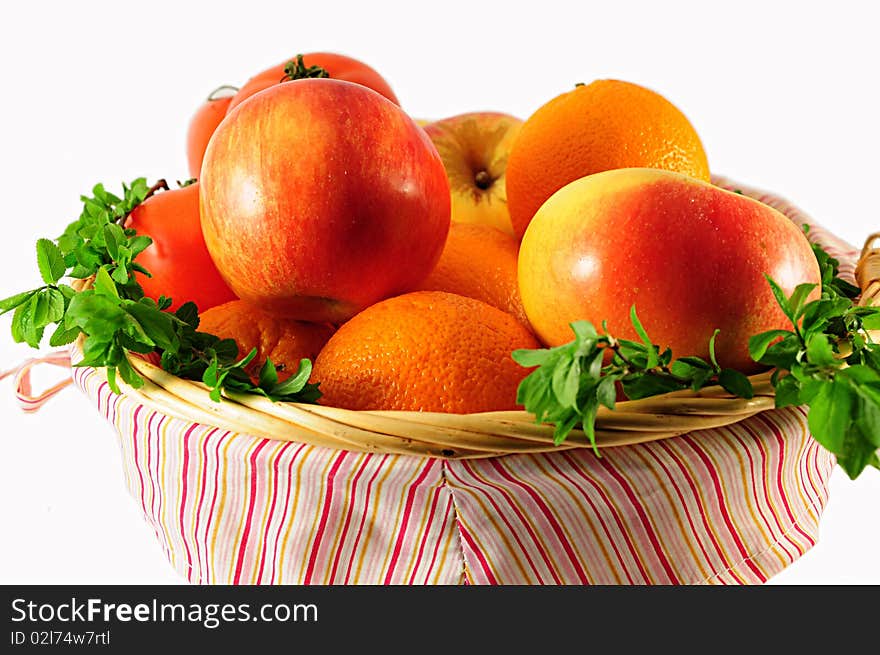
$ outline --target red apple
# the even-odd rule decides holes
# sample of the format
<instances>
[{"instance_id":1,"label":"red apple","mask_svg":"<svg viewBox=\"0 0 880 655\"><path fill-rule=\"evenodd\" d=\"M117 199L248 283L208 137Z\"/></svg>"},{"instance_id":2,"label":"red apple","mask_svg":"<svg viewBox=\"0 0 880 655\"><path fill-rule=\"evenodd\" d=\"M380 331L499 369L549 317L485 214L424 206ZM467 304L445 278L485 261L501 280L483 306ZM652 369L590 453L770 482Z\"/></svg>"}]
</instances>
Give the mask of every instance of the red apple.
<instances>
[{"instance_id":1,"label":"red apple","mask_svg":"<svg viewBox=\"0 0 880 655\"><path fill-rule=\"evenodd\" d=\"M399 107L376 92L355 83L329 79L302 79L272 86L241 103L217 128L208 146L201 172L201 220L207 246L222 276L239 297L270 312L301 320L341 322L380 299L415 288L430 272L440 256L450 224L449 187L440 157L424 131Z\"/></svg>"},{"instance_id":2,"label":"red apple","mask_svg":"<svg viewBox=\"0 0 880 655\"><path fill-rule=\"evenodd\" d=\"M495 112L472 112L458 115L436 121L425 126L425 130L433 141L443 162L449 179L452 202L452 221L459 223L473 223L490 225L512 235L513 231L508 210L505 177L507 160L514 141L522 124L521 120L507 114Z\"/></svg>"},{"instance_id":3,"label":"red apple","mask_svg":"<svg viewBox=\"0 0 880 655\"><path fill-rule=\"evenodd\" d=\"M720 330L715 346L720 364L748 372L758 370L748 353L748 337L767 330L791 327L775 299L764 274L772 277L788 295L801 283L820 284L819 269L810 245L798 226L774 209L755 200L678 173L649 169L618 169L581 178L560 189L542 205L527 228L519 251L518 272L523 305L533 328L544 343L553 347L572 340L571 321L589 320L599 329L604 319L613 336L639 340L628 315L632 304L654 344L671 347L675 357L694 355L708 359L708 342L716 328Z\"/></svg>"}]
</instances>

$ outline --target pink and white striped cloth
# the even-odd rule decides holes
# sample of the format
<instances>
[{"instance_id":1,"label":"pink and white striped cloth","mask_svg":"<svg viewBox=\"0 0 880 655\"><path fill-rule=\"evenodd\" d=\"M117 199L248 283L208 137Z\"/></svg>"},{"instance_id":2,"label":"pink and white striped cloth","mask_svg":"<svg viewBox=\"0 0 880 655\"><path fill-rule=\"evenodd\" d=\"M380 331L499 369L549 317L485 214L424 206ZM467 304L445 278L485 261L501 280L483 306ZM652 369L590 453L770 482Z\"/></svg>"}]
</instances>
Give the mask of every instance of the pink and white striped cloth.
<instances>
[{"instance_id":1,"label":"pink and white striped cloth","mask_svg":"<svg viewBox=\"0 0 880 655\"><path fill-rule=\"evenodd\" d=\"M118 431L126 483L175 569L193 583L278 584L760 584L798 558L815 543L834 458L810 437L802 408L769 411L732 425L651 443L606 449L599 458L587 449L464 461L356 453L263 439L169 417L110 391L105 379L93 369L76 368L72 378ZM844 273L851 273L857 251L817 226L810 232L844 262ZM813 222L784 200L719 179L715 182L759 198L800 223Z\"/></svg>"}]
</instances>

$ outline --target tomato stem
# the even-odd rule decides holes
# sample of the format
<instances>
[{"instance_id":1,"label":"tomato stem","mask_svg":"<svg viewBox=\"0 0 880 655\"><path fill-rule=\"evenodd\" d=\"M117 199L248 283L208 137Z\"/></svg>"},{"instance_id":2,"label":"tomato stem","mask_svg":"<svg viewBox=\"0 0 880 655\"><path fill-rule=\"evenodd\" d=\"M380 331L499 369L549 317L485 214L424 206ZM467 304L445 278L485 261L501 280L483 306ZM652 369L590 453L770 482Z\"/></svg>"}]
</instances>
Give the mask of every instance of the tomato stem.
<instances>
[{"instance_id":1,"label":"tomato stem","mask_svg":"<svg viewBox=\"0 0 880 655\"><path fill-rule=\"evenodd\" d=\"M284 69L285 75L282 77L281 82L310 78L330 78L329 73L323 68L317 65L314 65L306 67L302 54L298 54L295 58L286 64Z\"/></svg>"},{"instance_id":2,"label":"tomato stem","mask_svg":"<svg viewBox=\"0 0 880 655\"><path fill-rule=\"evenodd\" d=\"M155 184L148 189L143 199L137 204L141 204L161 190L168 191L169 187L166 180L164 178L158 180ZM116 221L117 224L124 226L126 221L131 213L134 209L134 206L130 211L119 217Z\"/></svg>"},{"instance_id":3,"label":"tomato stem","mask_svg":"<svg viewBox=\"0 0 880 655\"><path fill-rule=\"evenodd\" d=\"M213 90L207 97L208 102L232 96L238 92L238 87L227 85L222 85Z\"/></svg>"}]
</instances>

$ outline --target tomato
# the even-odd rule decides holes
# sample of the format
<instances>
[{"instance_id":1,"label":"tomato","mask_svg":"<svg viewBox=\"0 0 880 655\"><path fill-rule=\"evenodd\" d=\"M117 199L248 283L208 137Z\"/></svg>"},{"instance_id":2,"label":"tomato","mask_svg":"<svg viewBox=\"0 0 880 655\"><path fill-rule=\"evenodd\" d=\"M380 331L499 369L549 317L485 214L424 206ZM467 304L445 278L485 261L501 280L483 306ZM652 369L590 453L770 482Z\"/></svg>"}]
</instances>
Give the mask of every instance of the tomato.
<instances>
[{"instance_id":1,"label":"tomato","mask_svg":"<svg viewBox=\"0 0 880 655\"><path fill-rule=\"evenodd\" d=\"M357 83L372 89L398 105L399 101L386 80L380 76L378 72L363 62L347 56L333 53L317 52L302 55L305 67L318 66L325 69L331 78ZM297 56L266 70L254 76L239 90L230 103L227 112L254 94L282 81L285 76L285 66Z\"/></svg>"},{"instance_id":2,"label":"tomato","mask_svg":"<svg viewBox=\"0 0 880 655\"><path fill-rule=\"evenodd\" d=\"M175 309L187 301L194 301L201 311L237 298L224 282L208 252L201 230L198 182L185 187L161 192L147 199L131 212L125 225L151 238L154 242L136 258L136 262L152 273L152 278L136 272L137 279L147 296L156 300L162 295L173 298L171 309Z\"/></svg>"},{"instance_id":3,"label":"tomato","mask_svg":"<svg viewBox=\"0 0 880 655\"><path fill-rule=\"evenodd\" d=\"M230 86L222 86L211 93L191 118L188 128L186 146L189 172L191 177L196 178L200 176L201 163L209 140L217 126L226 114L230 103L238 89Z\"/></svg>"}]
</instances>

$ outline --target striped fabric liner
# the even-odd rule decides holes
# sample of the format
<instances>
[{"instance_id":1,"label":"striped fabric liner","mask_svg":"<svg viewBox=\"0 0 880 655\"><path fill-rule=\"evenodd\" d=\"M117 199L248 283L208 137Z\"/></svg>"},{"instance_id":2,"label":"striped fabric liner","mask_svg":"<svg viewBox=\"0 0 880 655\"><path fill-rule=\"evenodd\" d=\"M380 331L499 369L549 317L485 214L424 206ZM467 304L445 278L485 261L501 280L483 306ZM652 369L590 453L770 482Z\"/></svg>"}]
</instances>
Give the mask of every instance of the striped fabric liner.
<instances>
[{"instance_id":1,"label":"striped fabric liner","mask_svg":"<svg viewBox=\"0 0 880 655\"><path fill-rule=\"evenodd\" d=\"M834 459L809 436L804 410L795 407L766 412L732 425L651 443L607 449L600 458L588 449L463 461L356 453L251 437L169 417L112 392L94 369L74 368L74 380L118 431L126 483L174 569L196 584L760 584L798 558L815 544ZM816 226L811 232L844 261L843 271L852 272L854 249ZM719 179L719 183L763 199L799 222L813 222L781 199Z\"/></svg>"}]
</instances>

